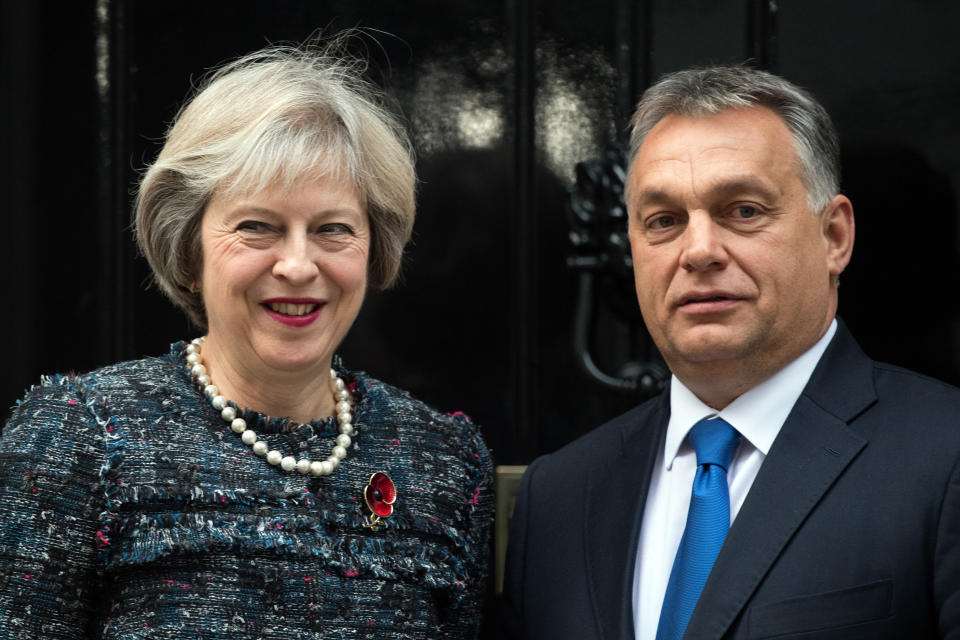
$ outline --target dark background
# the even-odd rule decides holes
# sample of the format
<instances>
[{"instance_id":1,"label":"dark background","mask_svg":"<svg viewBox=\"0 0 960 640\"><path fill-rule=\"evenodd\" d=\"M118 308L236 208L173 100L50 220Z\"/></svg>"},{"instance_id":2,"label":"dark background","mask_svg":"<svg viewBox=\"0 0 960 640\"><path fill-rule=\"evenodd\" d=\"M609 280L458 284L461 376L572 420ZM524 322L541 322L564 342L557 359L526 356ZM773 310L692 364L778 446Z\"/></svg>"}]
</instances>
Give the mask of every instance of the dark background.
<instances>
[{"instance_id":1,"label":"dark background","mask_svg":"<svg viewBox=\"0 0 960 640\"><path fill-rule=\"evenodd\" d=\"M957 190L960 183L957 119L960 108L960 4L952 0L713 0L571 0L347 1L237 1L4 0L0 6L0 192L4 206L2 270L9 319L2 341L7 356L0 393L10 404L44 373L88 370L109 362L164 352L171 342L192 336L187 321L148 282L147 266L134 250L129 229L131 195L138 171L156 155L166 126L195 79L212 65L272 42L303 40L317 28L364 27L385 32L367 40L373 78L395 97L416 142L420 180L418 220L401 287L370 298L342 349L347 365L403 387L442 409L466 411L481 423L499 464L522 464L567 442L639 401L643 394L609 390L584 375L572 346L578 275L568 267L569 193L577 162L598 157L610 143L623 137L632 106L645 86L662 73L692 64L752 60L814 91L835 118L844 146L844 189L854 202L858 225L856 251L841 288L841 313L870 355L959 383ZM593 312L589 345L600 368L613 373L628 360L653 358L634 317L615 311L635 304L616 284L602 289L584 306Z\"/></svg>"}]
</instances>

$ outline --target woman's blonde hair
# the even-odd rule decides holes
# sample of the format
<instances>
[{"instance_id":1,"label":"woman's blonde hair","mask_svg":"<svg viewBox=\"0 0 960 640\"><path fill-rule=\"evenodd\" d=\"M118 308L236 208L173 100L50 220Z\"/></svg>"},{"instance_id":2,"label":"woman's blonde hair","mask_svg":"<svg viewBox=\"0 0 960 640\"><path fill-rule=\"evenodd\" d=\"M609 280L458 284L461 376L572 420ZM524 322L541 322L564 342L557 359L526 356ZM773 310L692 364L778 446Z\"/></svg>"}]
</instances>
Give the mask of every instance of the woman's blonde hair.
<instances>
[{"instance_id":1,"label":"woman's blonde hair","mask_svg":"<svg viewBox=\"0 0 960 640\"><path fill-rule=\"evenodd\" d=\"M384 289L396 282L404 246L410 237L415 214L415 176L411 143L396 117L385 107L383 93L363 78L365 62L345 52L345 37L338 37L320 46L272 46L236 59L210 73L180 110L154 163L144 172L135 201L135 231L139 248L150 264L158 287L203 330L207 323L202 298L194 292L202 264L200 230L203 213L214 195L228 198L256 193L268 187L292 188L301 180L331 175L352 182L369 217L371 240L368 276L371 287Z\"/></svg>"}]
</instances>

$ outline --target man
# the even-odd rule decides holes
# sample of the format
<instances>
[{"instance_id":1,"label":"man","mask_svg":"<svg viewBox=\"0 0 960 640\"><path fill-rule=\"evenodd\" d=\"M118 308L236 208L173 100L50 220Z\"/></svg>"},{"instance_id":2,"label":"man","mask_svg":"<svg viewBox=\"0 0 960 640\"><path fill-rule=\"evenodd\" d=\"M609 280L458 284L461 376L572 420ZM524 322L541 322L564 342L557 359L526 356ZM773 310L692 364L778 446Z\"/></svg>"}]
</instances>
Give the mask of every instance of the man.
<instances>
[{"instance_id":1,"label":"man","mask_svg":"<svg viewBox=\"0 0 960 640\"><path fill-rule=\"evenodd\" d=\"M853 206L839 191L837 138L828 116L809 94L775 75L740 67L718 67L670 74L645 92L634 118L626 197L637 295L646 325L673 375L666 392L530 466L521 485L511 526L503 604L506 635L533 639L790 638L960 638L960 392L948 385L868 359L836 318L838 278L850 259L854 240Z\"/></svg>"}]
</instances>

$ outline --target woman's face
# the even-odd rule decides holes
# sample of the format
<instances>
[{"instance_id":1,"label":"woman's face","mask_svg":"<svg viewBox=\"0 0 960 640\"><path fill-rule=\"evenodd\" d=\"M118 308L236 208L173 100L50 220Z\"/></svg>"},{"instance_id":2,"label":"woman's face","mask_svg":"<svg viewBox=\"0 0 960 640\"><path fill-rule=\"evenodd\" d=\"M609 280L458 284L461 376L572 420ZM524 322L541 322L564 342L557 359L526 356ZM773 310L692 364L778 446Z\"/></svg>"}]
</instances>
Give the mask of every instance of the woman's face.
<instances>
[{"instance_id":1,"label":"woman's face","mask_svg":"<svg viewBox=\"0 0 960 640\"><path fill-rule=\"evenodd\" d=\"M335 179L306 180L287 192L278 188L235 199L214 198L206 208L201 224L202 268L201 288L208 320L209 340L217 345L221 356L233 360L232 366L254 373L264 371L296 372L329 367L331 356L352 324L364 299L370 238L369 220L353 186Z\"/></svg>"}]
</instances>

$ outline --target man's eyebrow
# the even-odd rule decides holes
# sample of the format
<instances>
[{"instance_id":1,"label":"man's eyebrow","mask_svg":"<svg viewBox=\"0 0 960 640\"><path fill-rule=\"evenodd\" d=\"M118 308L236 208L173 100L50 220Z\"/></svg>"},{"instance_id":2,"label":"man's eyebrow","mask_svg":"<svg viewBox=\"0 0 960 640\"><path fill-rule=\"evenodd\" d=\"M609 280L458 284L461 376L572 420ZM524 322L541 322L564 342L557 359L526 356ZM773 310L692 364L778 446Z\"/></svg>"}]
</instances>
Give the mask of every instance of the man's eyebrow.
<instances>
[{"instance_id":1,"label":"man's eyebrow","mask_svg":"<svg viewBox=\"0 0 960 640\"><path fill-rule=\"evenodd\" d=\"M743 192L755 194L771 199L775 197L778 193L778 189L769 183L754 176L743 176L734 178L722 179L709 186L707 190L709 193L716 194L739 193Z\"/></svg>"},{"instance_id":2,"label":"man's eyebrow","mask_svg":"<svg viewBox=\"0 0 960 640\"><path fill-rule=\"evenodd\" d=\"M778 190L767 182L750 175L737 177L720 179L706 188L704 192L715 195L742 193L755 194L771 200L778 194ZM655 187L643 188L631 197L635 205L641 206L662 205L672 202L677 199L667 190Z\"/></svg>"},{"instance_id":3,"label":"man's eyebrow","mask_svg":"<svg viewBox=\"0 0 960 640\"><path fill-rule=\"evenodd\" d=\"M633 199L636 204L642 206L646 206L654 204L662 204L673 200L665 190L653 188L646 188L648 189L643 189L636 194Z\"/></svg>"}]
</instances>

